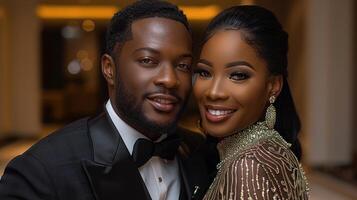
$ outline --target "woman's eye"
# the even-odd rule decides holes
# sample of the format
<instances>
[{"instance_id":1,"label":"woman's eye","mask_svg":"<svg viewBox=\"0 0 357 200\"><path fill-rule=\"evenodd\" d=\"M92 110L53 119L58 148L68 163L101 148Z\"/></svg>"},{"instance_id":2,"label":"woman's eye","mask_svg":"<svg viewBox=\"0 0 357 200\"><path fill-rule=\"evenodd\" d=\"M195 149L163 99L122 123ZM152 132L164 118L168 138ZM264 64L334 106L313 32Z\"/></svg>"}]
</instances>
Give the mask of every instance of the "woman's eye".
<instances>
[{"instance_id":1,"label":"woman's eye","mask_svg":"<svg viewBox=\"0 0 357 200\"><path fill-rule=\"evenodd\" d=\"M208 71L200 69L196 70L195 70L194 74L200 76L198 77L207 78L211 77L211 75Z\"/></svg>"},{"instance_id":2,"label":"woman's eye","mask_svg":"<svg viewBox=\"0 0 357 200\"><path fill-rule=\"evenodd\" d=\"M177 68L185 71L190 71L191 69L191 65L189 64L183 63L179 63L181 64L178 64Z\"/></svg>"},{"instance_id":3,"label":"woman's eye","mask_svg":"<svg viewBox=\"0 0 357 200\"><path fill-rule=\"evenodd\" d=\"M244 80L249 78L249 75L245 73L238 72L236 73L232 73L229 78L232 80L237 81L239 81Z\"/></svg>"}]
</instances>

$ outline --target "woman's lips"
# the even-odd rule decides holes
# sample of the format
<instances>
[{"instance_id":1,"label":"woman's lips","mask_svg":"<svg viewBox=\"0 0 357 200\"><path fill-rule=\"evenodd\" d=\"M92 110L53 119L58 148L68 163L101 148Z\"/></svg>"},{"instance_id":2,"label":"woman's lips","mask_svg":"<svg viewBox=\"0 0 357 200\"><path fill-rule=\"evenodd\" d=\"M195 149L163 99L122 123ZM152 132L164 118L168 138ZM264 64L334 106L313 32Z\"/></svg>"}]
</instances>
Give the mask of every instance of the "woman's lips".
<instances>
[{"instance_id":1,"label":"woman's lips","mask_svg":"<svg viewBox=\"0 0 357 200\"><path fill-rule=\"evenodd\" d=\"M157 110L163 112L168 112L166 113L173 111L178 102L178 100L175 96L164 94L152 94L154 95L149 95L147 98L148 102Z\"/></svg>"},{"instance_id":2,"label":"woman's lips","mask_svg":"<svg viewBox=\"0 0 357 200\"><path fill-rule=\"evenodd\" d=\"M236 109L229 108L220 106L205 106L205 115L207 120L211 122L218 123L218 122L222 122L230 118L236 110Z\"/></svg>"}]
</instances>

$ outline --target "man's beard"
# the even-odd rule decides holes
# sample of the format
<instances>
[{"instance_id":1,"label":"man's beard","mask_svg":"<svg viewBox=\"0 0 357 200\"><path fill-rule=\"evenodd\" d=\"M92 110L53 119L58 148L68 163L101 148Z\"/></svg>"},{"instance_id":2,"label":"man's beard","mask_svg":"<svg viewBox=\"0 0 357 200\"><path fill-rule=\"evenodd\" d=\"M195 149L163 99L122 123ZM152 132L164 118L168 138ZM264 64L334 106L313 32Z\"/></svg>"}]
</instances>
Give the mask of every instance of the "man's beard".
<instances>
[{"instance_id":1,"label":"man's beard","mask_svg":"<svg viewBox=\"0 0 357 200\"><path fill-rule=\"evenodd\" d=\"M152 133L169 134L173 133L176 130L178 119L182 112L184 107L187 102L187 98L182 102L182 106L175 119L171 122L167 124L159 124L154 122L149 119L144 115L144 111L142 109L142 104L136 104L137 100L135 96L130 92L124 84L120 82L117 77L117 88L115 92L115 102L118 113L128 124L139 128L139 130L147 130Z\"/></svg>"}]
</instances>

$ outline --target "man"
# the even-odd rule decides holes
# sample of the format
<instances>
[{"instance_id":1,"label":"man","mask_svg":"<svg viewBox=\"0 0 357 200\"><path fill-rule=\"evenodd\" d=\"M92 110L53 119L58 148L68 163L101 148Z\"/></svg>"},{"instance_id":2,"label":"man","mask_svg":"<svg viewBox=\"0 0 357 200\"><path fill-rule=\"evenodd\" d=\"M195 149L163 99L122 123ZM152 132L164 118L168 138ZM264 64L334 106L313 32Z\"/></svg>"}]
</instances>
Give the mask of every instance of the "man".
<instances>
[{"instance_id":1,"label":"man","mask_svg":"<svg viewBox=\"0 0 357 200\"><path fill-rule=\"evenodd\" d=\"M207 168L199 147L202 143L201 136L184 133L177 134L176 126L178 118L185 104L191 88L192 42L189 28L186 17L177 7L169 3L160 1L139 1L116 13L110 23L107 39L107 53L102 56L101 64L103 74L107 81L110 100L106 104L104 113L94 118L81 119L50 135L10 162L0 182L0 199L99 199L103 200L120 199L181 199L200 198L209 184Z\"/></svg>"}]
</instances>

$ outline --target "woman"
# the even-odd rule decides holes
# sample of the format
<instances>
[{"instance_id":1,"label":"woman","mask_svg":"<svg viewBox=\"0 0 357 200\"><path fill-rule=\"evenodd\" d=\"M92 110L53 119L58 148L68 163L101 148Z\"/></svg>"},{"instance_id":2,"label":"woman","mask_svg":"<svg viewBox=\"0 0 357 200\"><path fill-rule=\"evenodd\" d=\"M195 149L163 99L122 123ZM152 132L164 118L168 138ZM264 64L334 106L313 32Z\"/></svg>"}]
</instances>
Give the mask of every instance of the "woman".
<instances>
[{"instance_id":1,"label":"woman","mask_svg":"<svg viewBox=\"0 0 357 200\"><path fill-rule=\"evenodd\" d=\"M236 6L222 12L209 24L195 73L194 93L198 103L202 120L199 124L207 134L219 138L218 148L221 161L217 166L218 172L204 199L304 199L308 198L308 189L306 179L298 159L300 155L297 134L300 128L300 124L290 92L287 81L287 64L288 36L272 13L264 8L256 6Z\"/></svg>"}]
</instances>

